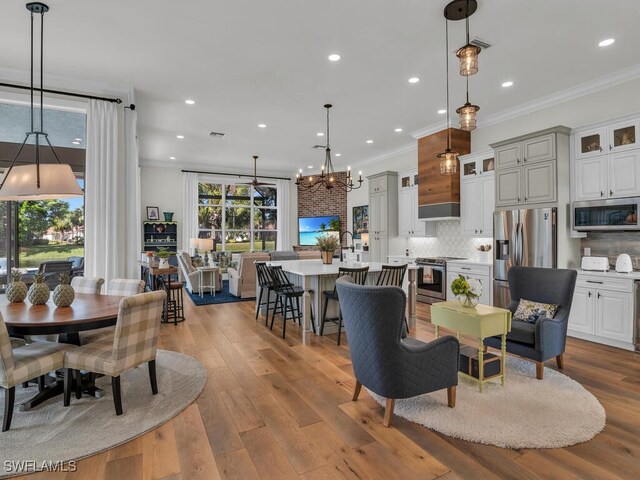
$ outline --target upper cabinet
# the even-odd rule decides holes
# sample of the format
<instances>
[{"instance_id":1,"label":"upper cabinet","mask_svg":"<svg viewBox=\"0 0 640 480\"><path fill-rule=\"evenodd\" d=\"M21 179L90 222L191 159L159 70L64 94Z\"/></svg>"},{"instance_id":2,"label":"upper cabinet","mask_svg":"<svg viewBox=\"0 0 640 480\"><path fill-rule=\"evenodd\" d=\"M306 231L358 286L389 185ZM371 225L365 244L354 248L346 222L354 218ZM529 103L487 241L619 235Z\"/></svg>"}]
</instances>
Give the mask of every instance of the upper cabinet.
<instances>
[{"instance_id":1,"label":"upper cabinet","mask_svg":"<svg viewBox=\"0 0 640 480\"><path fill-rule=\"evenodd\" d=\"M494 187L494 175L495 159L493 150L460 156L461 196L461 230L463 235L478 237L493 237L493 213L495 204Z\"/></svg>"},{"instance_id":2,"label":"upper cabinet","mask_svg":"<svg viewBox=\"0 0 640 480\"><path fill-rule=\"evenodd\" d=\"M369 254L371 262L385 262L389 253L389 238L397 236L398 220L398 173L388 171L367 177L369 184Z\"/></svg>"},{"instance_id":3,"label":"upper cabinet","mask_svg":"<svg viewBox=\"0 0 640 480\"><path fill-rule=\"evenodd\" d=\"M573 153L571 161L572 169L572 200L577 201L640 196L640 146L637 142L637 136L640 124L640 117L632 116L574 130L572 137Z\"/></svg>"},{"instance_id":4,"label":"upper cabinet","mask_svg":"<svg viewBox=\"0 0 640 480\"><path fill-rule=\"evenodd\" d=\"M544 204L555 204L558 200L558 169L568 173L568 161L567 136L570 130L565 127L554 127L554 128L493 144L495 157L495 206L499 208L526 208L530 205L534 207ZM562 135L564 148L559 150L558 137Z\"/></svg>"},{"instance_id":5,"label":"upper cabinet","mask_svg":"<svg viewBox=\"0 0 640 480\"><path fill-rule=\"evenodd\" d=\"M418 170L411 170L413 171L401 172L398 177L398 236L403 237L416 237L435 236L435 230L436 224L433 222L426 222L418 220Z\"/></svg>"}]
</instances>

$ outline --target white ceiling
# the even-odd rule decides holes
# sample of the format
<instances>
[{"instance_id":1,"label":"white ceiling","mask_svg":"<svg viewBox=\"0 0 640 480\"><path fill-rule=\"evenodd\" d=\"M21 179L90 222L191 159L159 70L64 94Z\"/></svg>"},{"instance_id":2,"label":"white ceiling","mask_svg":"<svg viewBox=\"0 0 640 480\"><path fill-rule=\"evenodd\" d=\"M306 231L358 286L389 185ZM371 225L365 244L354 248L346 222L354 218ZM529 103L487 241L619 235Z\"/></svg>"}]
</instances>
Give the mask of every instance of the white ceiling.
<instances>
[{"instance_id":1,"label":"white ceiling","mask_svg":"<svg viewBox=\"0 0 640 480\"><path fill-rule=\"evenodd\" d=\"M444 106L444 21L442 12L447 0L323 0L193 0L186 2L163 0L49 0L51 10L45 17L45 73L135 87L142 160L180 165L250 170L254 153L260 155L258 170L295 173L299 166L320 165L324 153L310 148L323 140L315 135L324 129L323 103L332 102L332 148L343 155L336 164L354 163L413 142L409 133L444 119L435 112ZM600 0L479 0L479 10L471 17L471 34L494 45L480 55L480 73L470 78L471 101L481 106L479 124L482 118L638 63L640 3L635 0L604 1ZM0 17L0 67L28 69L29 21L24 0L3 0ZM464 77L458 76L456 59L451 52L452 111L464 102ZM450 24L451 51L463 43L464 22ZM613 46L601 49L596 43L611 36L617 40ZM208 138L211 130L228 133L225 139ZM336 52L343 57L338 63L328 62L327 55ZM506 90L499 84L512 79L516 85ZM417 75L422 81L410 86L408 78ZM196 105L186 106L184 99L194 98Z\"/></svg>"}]
</instances>

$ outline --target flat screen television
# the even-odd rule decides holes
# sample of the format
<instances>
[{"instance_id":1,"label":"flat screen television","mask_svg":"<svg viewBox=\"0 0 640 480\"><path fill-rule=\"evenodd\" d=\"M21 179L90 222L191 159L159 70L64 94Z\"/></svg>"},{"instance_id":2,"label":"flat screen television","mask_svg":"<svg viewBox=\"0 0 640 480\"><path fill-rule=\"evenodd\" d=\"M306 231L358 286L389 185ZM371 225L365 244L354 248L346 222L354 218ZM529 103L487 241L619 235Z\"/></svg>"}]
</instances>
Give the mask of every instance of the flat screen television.
<instances>
[{"instance_id":1,"label":"flat screen television","mask_svg":"<svg viewBox=\"0 0 640 480\"><path fill-rule=\"evenodd\" d=\"M320 216L316 217L298 217L299 229L299 245L306 246L316 245L317 237L324 235L332 235L339 239L340 233L340 220L339 216Z\"/></svg>"}]
</instances>

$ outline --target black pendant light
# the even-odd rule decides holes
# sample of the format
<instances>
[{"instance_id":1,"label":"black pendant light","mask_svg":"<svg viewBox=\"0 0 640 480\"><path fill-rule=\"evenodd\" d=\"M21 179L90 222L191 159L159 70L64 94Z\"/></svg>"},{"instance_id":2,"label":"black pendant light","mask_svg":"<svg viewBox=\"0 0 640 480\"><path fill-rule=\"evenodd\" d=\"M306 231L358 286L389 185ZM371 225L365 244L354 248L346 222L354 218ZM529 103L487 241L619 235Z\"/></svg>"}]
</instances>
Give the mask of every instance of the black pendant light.
<instances>
[{"instance_id":1,"label":"black pendant light","mask_svg":"<svg viewBox=\"0 0 640 480\"><path fill-rule=\"evenodd\" d=\"M48 135L44 131L43 116L43 53L44 15L50 8L41 2L33 2L25 5L31 16L31 86L30 90L31 100L31 122L30 129L9 168L0 186L0 200L41 200L71 198L84 195L70 166L61 162L49 140ZM35 129L34 86L34 14L40 14L40 119L39 130ZM16 161L22 152L27 142L32 136L35 141L35 160L33 164L15 166ZM53 164L41 164L40 148L46 143L51 150L57 162Z\"/></svg>"},{"instance_id":2,"label":"black pendant light","mask_svg":"<svg viewBox=\"0 0 640 480\"><path fill-rule=\"evenodd\" d=\"M445 18L445 47L446 69L446 101L447 133L447 147L445 151L437 155L440 160L440 173L443 175L454 175L457 171L458 153L452 150L451 149L451 136L449 110L449 56L448 35L448 20Z\"/></svg>"},{"instance_id":3,"label":"black pendant light","mask_svg":"<svg viewBox=\"0 0 640 480\"><path fill-rule=\"evenodd\" d=\"M329 190L336 188L348 192L360 188L363 182L362 176L362 172L359 172L359 177L356 184L352 176L350 168L348 168L346 181L342 181L336 174L332 163L330 143L330 135L329 112L332 107L332 104L325 104L326 114L326 137L327 141L326 145L317 145L313 148L323 148L325 151L325 160L319 176L303 176L303 171L301 168L296 176L296 184L299 190L310 190L314 192L323 187Z\"/></svg>"}]
</instances>

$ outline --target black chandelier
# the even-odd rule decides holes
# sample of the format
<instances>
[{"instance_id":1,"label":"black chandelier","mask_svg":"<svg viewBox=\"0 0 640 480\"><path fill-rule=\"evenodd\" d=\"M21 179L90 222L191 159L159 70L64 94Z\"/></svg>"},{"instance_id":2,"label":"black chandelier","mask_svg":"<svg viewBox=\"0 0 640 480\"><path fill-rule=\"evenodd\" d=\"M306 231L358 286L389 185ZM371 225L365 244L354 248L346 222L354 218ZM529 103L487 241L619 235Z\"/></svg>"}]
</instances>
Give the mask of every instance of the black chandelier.
<instances>
[{"instance_id":1,"label":"black chandelier","mask_svg":"<svg viewBox=\"0 0 640 480\"><path fill-rule=\"evenodd\" d=\"M359 173L359 177L356 184L353 179L350 167L348 167L346 181L341 180L337 175L332 164L330 142L329 116L329 112L332 107L332 104L325 104L326 114L326 145L317 145L313 148L325 148L325 160L322 166L320 175L315 176L304 176L302 168L296 175L296 184L299 190L305 190L315 192L323 187L329 190L337 188L347 192L360 188L363 182L361 170Z\"/></svg>"}]
</instances>

